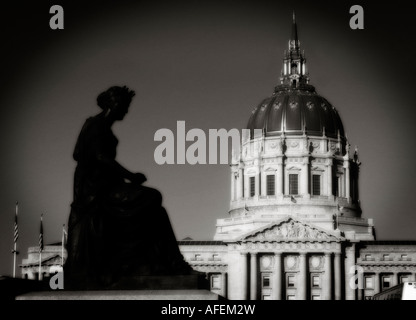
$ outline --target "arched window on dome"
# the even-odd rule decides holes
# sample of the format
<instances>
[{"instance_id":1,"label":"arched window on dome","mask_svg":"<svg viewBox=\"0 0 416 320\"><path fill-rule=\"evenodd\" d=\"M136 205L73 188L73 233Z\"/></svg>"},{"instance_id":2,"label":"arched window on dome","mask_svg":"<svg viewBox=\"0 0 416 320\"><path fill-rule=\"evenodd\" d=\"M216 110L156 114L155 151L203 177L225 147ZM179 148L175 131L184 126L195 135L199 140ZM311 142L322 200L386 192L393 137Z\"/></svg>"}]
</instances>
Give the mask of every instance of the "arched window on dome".
<instances>
[{"instance_id":1,"label":"arched window on dome","mask_svg":"<svg viewBox=\"0 0 416 320\"><path fill-rule=\"evenodd\" d=\"M312 195L318 196L321 195L321 175L317 174L313 174L312 177Z\"/></svg>"},{"instance_id":2,"label":"arched window on dome","mask_svg":"<svg viewBox=\"0 0 416 320\"><path fill-rule=\"evenodd\" d=\"M267 196L274 196L275 194L275 175L273 174L268 174L266 177L266 192Z\"/></svg>"},{"instance_id":3,"label":"arched window on dome","mask_svg":"<svg viewBox=\"0 0 416 320\"><path fill-rule=\"evenodd\" d=\"M255 177L253 176L249 178L250 193L250 197L254 197L255 195Z\"/></svg>"},{"instance_id":4,"label":"arched window on dome","mask_svg":"<svg viewBox=\"0 0 416 320\"><path fill-rule=\"evenodd\" d=\"M289 194L292 195L297 195L299 194L299 190L298 179L299 175L297 174L291 174L293 173L289 174Z\"/></svg>"}]
</instances>

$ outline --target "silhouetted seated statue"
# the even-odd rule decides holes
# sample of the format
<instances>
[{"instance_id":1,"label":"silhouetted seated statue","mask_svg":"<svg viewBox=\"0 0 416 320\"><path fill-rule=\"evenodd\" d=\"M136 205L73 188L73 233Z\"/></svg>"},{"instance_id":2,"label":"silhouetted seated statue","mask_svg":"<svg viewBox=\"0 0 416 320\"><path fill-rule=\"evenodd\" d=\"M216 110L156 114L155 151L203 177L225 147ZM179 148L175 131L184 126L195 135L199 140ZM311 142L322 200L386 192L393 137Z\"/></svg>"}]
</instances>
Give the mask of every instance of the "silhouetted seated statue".
<instances>
[{"instance_id":1,"label":"silhouetted seated statue","mask_svg":"<svg viewBox=\"0 0 416 320\"><path fill-rule=\"evenodd\" d=\"M77 165L74 178L74 196L68 226L67 260L64 270L66 288L109 288L122 278L147 275L184 275L193 273L192 269L184 260L180 252L166 211L162 205L162 196L157 190L141 185L147 180L143 174L130 172L115 160L118 141L111 129L114 122L122 120L127 113L132 99L135 93L126 87L115 86L100 94L96 100L103 112L86 120L77 141L74 154Z\"/></svg>"}]
</instances>

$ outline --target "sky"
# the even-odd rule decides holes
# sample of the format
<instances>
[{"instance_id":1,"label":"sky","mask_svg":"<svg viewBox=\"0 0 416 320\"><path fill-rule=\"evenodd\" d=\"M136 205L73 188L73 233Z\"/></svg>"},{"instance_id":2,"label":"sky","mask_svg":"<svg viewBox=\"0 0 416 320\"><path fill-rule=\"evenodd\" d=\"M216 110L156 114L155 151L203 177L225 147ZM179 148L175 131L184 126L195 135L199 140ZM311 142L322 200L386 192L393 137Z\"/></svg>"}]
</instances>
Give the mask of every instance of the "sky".
<instances>
[{"instance_id":1,"label":"sky","mask_svg":"<svg viewBox=\"0 0 416 320\"><path fill-rule=\"evenodd\" d=\"M358 145L361 164L360 195L364 218L374 218L378 240L416 240L415 147L414 122L416 118L414 96L415 52L413 12L403 1L370 3L365 1L178 1L59 1L64 10L64 30L51 30L49 9L55 2L24 2L2 4L1 20L2 54L0 117L0 274L12 275L13 226L15 202L19 200L19 221L18 264L26 255L28 246L37 246L40 214L44 214L43 222L45 243L59 242L70 211L75 163L71 156L78 135L85 119L100 112L95 101L98 94L112 85L126 85L137 91L129 112L123 121L112 128L119 140L117 160L130 170L144 173L148 179L146 185L160 190L178 240L187 237L200 240L211 240L215 232L216 219L227 218L230 198L230 168L226 164L198 165L157 165L154 159L154 151L160 142L154 141L155 131L169 127L175 134L177 121L185 121L187 129L244 129L253 108L272 93L279 80L283 56L291 31L292 10L296 10L299 38L307 56L311 85L338 110L351 145ZM349 7L358 3L364 8L364 30L351 30Z\"/></svg>"}]
</instances>

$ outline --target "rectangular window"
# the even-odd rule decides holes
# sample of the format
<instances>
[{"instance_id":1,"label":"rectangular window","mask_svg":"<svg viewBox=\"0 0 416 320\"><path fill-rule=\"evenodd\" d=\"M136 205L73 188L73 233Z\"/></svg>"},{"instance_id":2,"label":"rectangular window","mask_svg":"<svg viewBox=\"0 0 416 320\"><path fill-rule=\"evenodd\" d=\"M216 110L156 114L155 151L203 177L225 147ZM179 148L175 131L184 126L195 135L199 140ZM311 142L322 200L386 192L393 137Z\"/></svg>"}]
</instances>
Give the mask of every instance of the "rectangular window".
<instances>
[{"instance_id":1,"label":"rectangular window","mask_svg":"<svg viewBox=\"0 0 416 320\"><path fill-rule=\"evenodd\" d=\"M220 261L219 255L217 254L213 254L212 259L214 261Z\"/></svg>"},{"instance_id":2,"label":"rectangular window","mask_svg":"<svg viewBox=\"0 0 416 320\"><path fill-rule=\"evenodd\" d=\"M314 195L320 195L321 193L321 176L319 175L312 175L312 184L313 188L312 193Z\"/></svg>"},{"instance_id":3,"label":"rectangular window","mask_svg":"<svg viewBox=\"0 0 416 320\"><path fill-rule=\"evenodd\" d=\"M373 260L371 254L366 254L365 256L365 260L368 261L369 261Z\"/></svg>"},{"instance_id":4,"label":"rectangular window","mask_svg":"<svg viewBox=\"0 0 416 320\"><path fill-rule=\"evenodd\" d=\"M390 287L390 283L391 281L390 276L383 276L382 279L382 287L383 289L388 288Z\"/></svg>"},{"instance_id":5,"label":"rectangular window","mask_svg":"<svg viewBox=\"0 0 416 320\"><path fill-rule=\"evenodd\" d=\"M389 261L390 259L389 254L383 254L383 261Z\"/></svg>"},{"instance_id":6,"label":"rectangular window","mask_svg":"<svg viewBox=\"0 0 416 320\"><path fill-rule=\"evenodd\" d=\"M255 177L251 177L249 178L250 186L250 197L253 197L255 194Z\"/></svg>"},{"instance_id":7,"label":"rectangular window","mask_svg":"<svg viewBox=\"0 0 416 320\"><path fill-rule=\"evenodd\" d=\"M266 177L267 195L275 195L275 175L267 175Z\"/></svg>"},{"instance_id":8,"label":"rectangular window","mask_svg":"<svg viewBox=\"0 0 416 320\"><path fill-rule=\"evenodd\" d=\"M407 261L408 259L408 255L406 254L402 254L401 257L402 262L403 261Z\"/></svg>"},{"instance_id":9,"label":"rectangular window","mask_svg":"<svg viewBox=\"0 0 416 320\"><path fill-rule=\"evenodd\" d=\"M317 288L320 286L320 277L318 275L314 275L313 277L312 275L312 287Z\"/></svg>"},{"instance_id":10,"label":"rectangular window","mask_svg":"<svg viewBox=\"0 0 416 320\"><path fill-rule=\"evenodd\" d=\"M195 254L195 259L194 257L195 261L202 261L202 259L201 254Z\"/></svg>"},{"instance_id":11,"label":"rectangular window","mask_svg":"<svg viewBox=\"0 0 416 320\"><path fill-rule=\"evenodd\" d=\"M270 275L263 275L262 280L262 287L265 288L269 288L270 286Z\"/></svg>"},{"instance_id":12,"label":"rectangular window","mask_svg":"<svg viewBox=\"0 0 416 320\"><path fill-rule=\"evenodd\" d=\"M365 279L365 288L368 289L373 289L373 278L370 276L366 276Z\"/></svg>"},{"instance_id":13,"label":"rectangular window","mask_svg":"<svg viewBox=\"0 0 416 320\"><path fill-rule=\"evenodd\" d=\"M295 286L295 276L293 275L289 275L287 278L287 287L290 288L294 288Z\"/></svg>"},{"instance_id":14,"label":"rectangular window","mask_svg":"<svg viewBox=\"0 0 416 320\"><path fill-rule=\"evenodd\" d=\"M409 282L410 280L409 276L407 275L403 275L401 276L400 277L400 283Z\"/></svg>"},{"instance_id":15,"label":"rectangular window","mask_svg":"<svg viewBox=\"0 0 416 320\"><path fill-rule=\"evenodd\" d=\"M289 174L289 194L292 195L298 195L298 174Z\"/></svg>"},{"instance_id":16,"label":"rectangular window","mask_svg":"<svg viewBox=\"0 0 416 320\"><path fill-rule=\"evenodd\" d=\"M221 287L221 282L220 275L212 275L211 278L211 289L220 289Z\"/></svg>"}]
</instances>

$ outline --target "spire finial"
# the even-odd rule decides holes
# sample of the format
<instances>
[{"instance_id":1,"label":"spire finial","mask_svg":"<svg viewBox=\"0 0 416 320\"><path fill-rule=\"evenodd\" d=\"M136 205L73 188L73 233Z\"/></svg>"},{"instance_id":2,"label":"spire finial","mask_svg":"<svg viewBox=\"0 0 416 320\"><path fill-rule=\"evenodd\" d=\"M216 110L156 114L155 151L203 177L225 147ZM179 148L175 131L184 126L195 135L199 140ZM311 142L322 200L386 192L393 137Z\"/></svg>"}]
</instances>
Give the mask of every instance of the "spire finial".
<instances>
[{"instance_id":1,"label":"spire finial","mask_svg":"<svg viewBox=\"0 0 416 320\"><path fill-rule=\"evenodd\" d=\"M295 11L293 11L293 15L292 28L291 40L293 41L293 47L297 49L299 48L298 37L297 27L296 20Z\"/></svg>"}]
</instances>

